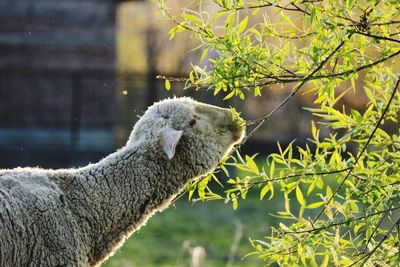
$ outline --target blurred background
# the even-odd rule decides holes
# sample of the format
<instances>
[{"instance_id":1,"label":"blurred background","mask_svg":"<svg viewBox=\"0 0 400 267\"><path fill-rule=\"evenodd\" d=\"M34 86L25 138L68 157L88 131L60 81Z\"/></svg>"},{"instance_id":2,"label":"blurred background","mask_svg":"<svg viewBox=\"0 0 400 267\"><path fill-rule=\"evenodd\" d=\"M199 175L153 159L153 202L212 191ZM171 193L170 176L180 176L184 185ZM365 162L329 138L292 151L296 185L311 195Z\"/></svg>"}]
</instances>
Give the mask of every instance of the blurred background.
<instances>
[{"instance_id":1,"label":"blurred background","mask_svg":"<svg viewBox=\"0 0 400 267\"><path fill-rule=\"evenodd\" d=\"M245 101L234 100L222 101L223 95L214 97L212 91L182 90L183 84L173 83L170 91L164 90L164 81L155 79L157 75L187 77L192 63L198 64L201 51L192 49L197 46L187 33L182 33L170 41L167 33L172 24L157 14L157 7L150 1L86 0L0 0L0 168L11 168L19 166L39 166L45 168L59 168L76 167L97 161L124 144L136 120L153 102L166 97L187 95L201 101L227 107L233 106L247 119L254 119L265 115L287 95L287 90L272 90L261 97L250 97ZM267 206L254 196L254 202L247 201L235 211L221 202L199 203L188 203L185 196L175 207L155 216L148 225L132 236L121 250L105 266L260 266L261 262L250 257L242 258L251 248L248 239L252 236L262 236L267 230L271 221L269 214L282 203ZM300 144L304 142L309 130L310 113L303 112L302 107L311 102L303 97L297 97L280 111L242 148L242 152L249 154L262 150L266 153L273 151L278 140L283 144L296 138ZM175 1L170 4L178 8L183 1Z\"/></svg>"},{"instance_id":2,"label":"blurred background","mask_svg":"<svg viewBox=\"0 0 400 267\"><path fill-rule=\"evenodd\" d=\"M10 1L0 0L0 151L8 157L0 157L0 167L13 167L23 165L39 165L45 167L61 167L84 164L88 161L100 158L124 143L138 116L144 112L154 101L175 95L189 95L198 100L228 107L232 106L241 112L245 118L257 118L267 113L286 94L285 90L275 91L258 98L249 97L246 102L232 100L222 101L223 96L213 97L212 92L206 91L182 90L184 84L174 83L171 91L164 90L164 81L155 79L157 75L187 77L192 63L198 64L201 51L192 49L197 47L188 34L182 33L170 41L167 33L172 24L156 14L158 9L152 1L78 0L20 0ZM269 122L245 148L250 150L255 143L267 146L279 139L283 142L295 138L303 139L308 130L306 113L301 113L302 99L296 99ZM178 8L182 1L170 3Z\"/></svg>"}]
</instances>

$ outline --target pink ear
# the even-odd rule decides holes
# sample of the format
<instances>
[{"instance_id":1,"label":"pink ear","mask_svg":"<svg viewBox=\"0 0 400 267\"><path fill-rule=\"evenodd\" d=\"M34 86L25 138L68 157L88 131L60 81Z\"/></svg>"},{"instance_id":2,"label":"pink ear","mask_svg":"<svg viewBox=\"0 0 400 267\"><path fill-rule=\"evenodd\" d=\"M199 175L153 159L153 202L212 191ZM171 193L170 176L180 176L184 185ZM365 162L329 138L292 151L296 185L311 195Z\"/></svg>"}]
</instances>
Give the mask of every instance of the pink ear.
<instances>
[{"instance_id":1,"label":"pink ear","mask_svg":"<svg viewBox=\"0 0 400 267\"><path fill-rule=\"evenodd\" d=\"M161 138L161 143L162 149L166 154L170 160L173 158L175 154L175 150L176 146L182 135L183 131L179 131L169 128L162 133Z\"/></svg>"}]
</instances>

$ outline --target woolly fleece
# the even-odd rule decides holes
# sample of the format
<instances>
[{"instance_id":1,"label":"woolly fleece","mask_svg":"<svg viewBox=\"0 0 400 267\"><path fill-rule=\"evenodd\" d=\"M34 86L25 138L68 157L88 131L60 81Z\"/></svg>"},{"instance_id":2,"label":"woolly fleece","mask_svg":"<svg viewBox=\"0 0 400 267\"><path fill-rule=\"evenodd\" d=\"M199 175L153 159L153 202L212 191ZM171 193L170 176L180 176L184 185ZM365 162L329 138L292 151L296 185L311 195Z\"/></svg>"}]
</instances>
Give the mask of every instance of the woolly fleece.
<instances>
[{"instance_id":1,"label":"woolly fleece","mask_svg":"<svg viewBox=\"0 0 400 267\"><path fill-rule=\"evenodd\" d=\"M173 98L156 103L147 110L134 127L127 144L121 149L98 162L81 168L73 169L48 170L36 168L19 168L0 171L0 267L39 266L45 267L66 266L97 266L115 252L130 235L141 226L157 211L163 210L184 187L187 182L212 171L218 163L243 137L244 131L234 124L229 110L198 102L188 98Z\"/></svg>"}]
</instances>

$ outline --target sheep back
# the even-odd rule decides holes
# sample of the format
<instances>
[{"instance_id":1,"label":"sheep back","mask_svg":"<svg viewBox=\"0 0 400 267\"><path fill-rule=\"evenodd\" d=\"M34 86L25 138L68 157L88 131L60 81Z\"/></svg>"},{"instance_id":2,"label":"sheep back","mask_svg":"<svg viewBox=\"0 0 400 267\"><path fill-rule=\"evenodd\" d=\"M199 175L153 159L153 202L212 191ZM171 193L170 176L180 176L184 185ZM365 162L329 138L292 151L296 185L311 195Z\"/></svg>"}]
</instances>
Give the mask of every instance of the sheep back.
<instances>
[{"instance_id":1,"label":"sheep back","mask_svg":"<svg viewBox=\"0 0 400 267\"><path fill-rule=\"evenodd\" d=\"M57 185L50 181L47 173L43 170L29 168L25 169L21 168L7 171L0 171L0 267L21 266L79 266L78 262L84 262L83 257L78 255L79 239L77 233L75 232L78 228L69 210L65 208L66 203L63 199L64 197Z\"/></svg>"}]
</instances>

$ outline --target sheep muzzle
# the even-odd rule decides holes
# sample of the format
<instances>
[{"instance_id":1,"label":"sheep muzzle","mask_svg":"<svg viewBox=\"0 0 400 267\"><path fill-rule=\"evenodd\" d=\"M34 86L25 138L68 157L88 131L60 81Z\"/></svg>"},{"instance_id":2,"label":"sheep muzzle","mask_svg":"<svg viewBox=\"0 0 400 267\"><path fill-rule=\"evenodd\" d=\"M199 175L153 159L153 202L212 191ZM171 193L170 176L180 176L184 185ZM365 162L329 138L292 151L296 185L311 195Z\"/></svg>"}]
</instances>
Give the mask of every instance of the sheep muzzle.
<instances>
[{"instance_id":1,"label":"sheep muzzle","mask_svg":"<svg viewBox=\"0 0 400 267\"><path fill-rule=\"evenodd\" d=\"M245 131L245 127L242 122L243 122L243 120L239 118L237 118L232 121L232 122L228 127L228 128L232 133L233 138L235 142L238 141L243 138Z\"/></svg>"}]
</instances>

